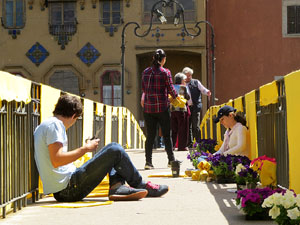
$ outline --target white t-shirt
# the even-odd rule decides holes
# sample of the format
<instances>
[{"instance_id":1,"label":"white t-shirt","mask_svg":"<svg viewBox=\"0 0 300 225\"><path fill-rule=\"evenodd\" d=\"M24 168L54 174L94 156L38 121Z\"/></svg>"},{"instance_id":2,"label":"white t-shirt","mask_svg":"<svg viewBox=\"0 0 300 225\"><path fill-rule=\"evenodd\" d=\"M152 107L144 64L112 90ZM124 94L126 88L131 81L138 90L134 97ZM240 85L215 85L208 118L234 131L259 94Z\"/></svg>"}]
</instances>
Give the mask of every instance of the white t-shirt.
<instances>
[{"instance_id":1,"label":"white t-shirt","mask_svg":"<svg viewBox=\"0 0 300 225\"><path fill-rule=\"evenodd\" d=\"M224 154L239 155L243 155L248 156L249 152L249 136L247 128L240 123L238 121L231 130L227 129L224 135L224 140L222 145L219 150L214 154Z\"/></svg>"},{"instance_id":2,"label":"white t-shirt","mask_svg":"<svg viewBox=\"0 0 300 225\"><path fill-rule=\"evenodd\" d=\"M55 117L51 117L40 124L36 129L34 133L34 137L35 159L36 163L43 185L44 194L55 193L62 190L66 188L69 182L70 178L72 174L77 168L71 163L60 167L54 168L51 162L49 154L48 145L58 142L63 143L63 151L67 153L67 147L68 143L66 131L65 127L62 121Z\"/></svg>"}]
</instances>

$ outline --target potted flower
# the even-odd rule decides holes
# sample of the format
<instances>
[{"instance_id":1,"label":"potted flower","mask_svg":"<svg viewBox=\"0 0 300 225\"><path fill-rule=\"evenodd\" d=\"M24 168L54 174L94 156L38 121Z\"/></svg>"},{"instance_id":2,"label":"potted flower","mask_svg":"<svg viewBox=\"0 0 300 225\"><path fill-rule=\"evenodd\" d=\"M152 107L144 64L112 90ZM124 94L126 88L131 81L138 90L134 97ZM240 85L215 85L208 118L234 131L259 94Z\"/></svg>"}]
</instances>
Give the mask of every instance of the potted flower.
<instances>
[{"instance_id":1,"label":"potted flower","mask_svg":"<svg viewBox=\"0 0 300 225\"><path fill-rule=\"evenodd\" d=\"M238 172L238 166L236 170L237 175L236 177L237 183L242 180L243 181L245 182L247 189L252 189L256 188L257 183L259 180L258 173L251 168L247 165L243 166L243 164L241 168Z\"/></svg>"},{"instance_id":2,"label":"potted flower","mask_svg":"<svg viewBox=\"0 0 300 225\"><path fill-rule=\"evenodd\" d=\"M293 191L289 190L286 190L286 192L280 193L275 193L265 199L262 205L263 208L270 209L269 212L269 216L277 222L277 224L282 225L293 225L300 224L300 194L296 195Z\"/></svg>"},{"instance_id":3,"label":"potted flower","mask_svg":"<svg viewBox=\"0 0 300 225\"><path fill-rule=\"evenodd\" d=\"M207 153L211 153L212 154L216 152L215 148L217 144L217 141L213 139L201 139L199 143L196 142L194 145L194 146L198 152L202 152L202 151Z\"/></svg>"},{"instance_id":4,"label":"potted flower","mask_svg":"<svg viewBox=\"0 0 300 225\"><path fill-rule=\"evenodd\" d=\"M212 153L216 152L215 148L217 144L217 141L212 139L201 139L199 143L194 143L194 145L193 145L195 149L189 151L189 154L187 155L187 159L189 159L192 163L195 169L197 169L197 167L198 163L206 157L205 153ZM203 158L200 157L202 156Z\"/></svg>"},{"instance_id":5,"label":"potted flower","mask_svg":"<svg viewBox=\"0 0 300 225\"><path fill-rule=\"evenodd\" d=\"M235 177L237 186L237 190L241 190L246 188L242 188L246 186L246 181L244 176L240 176L239 173L239 171L240 173L242 169L245 169L245 166L244 165L240 163L240 164L237 165L235 172Z\"/></svg>"},{"instance_id":6,"label":"potted flower","mask_svg":"<svg viewBox=\"0 0 300 225\"><path fill-rule=\"evenodd\" d=\"M247 220L258 219L268 219L268 209L262 207L264 200L275 193L279 193L282 192L282 189L278 189L274 190L268 187L263 188L247 189L237 191L236 205L241 212L245 214Z\"/></svg>"},{"instance_id":7,"label":"potted flower","mask_svg":"<svg viewBox=\"0 0 300 225\"><path fill-rule=\"evenodd\" d=\"M226 155L217 154L215 155L209 156L207 159L211 164L218 183L235 183L236 179L235 171L238 164L246 165L250 165L250 161L247 157L243 156L231 155L230 154Z\"/></svg>"},{"instance_id":8,"label":"potted flower","mask_svg":"<svg viewBox=\"0 0 300 225\"><path fill-rule=\"evenodd\" d=\"M187 159L189 159L192 163L194 167L195 168L197 169L198 162L198 158L201 156L201 152L196 151L192 150L190 150L192 151L188 154Z\"/></svg>"},{"instance_id":9,"label":"potted flower","mask_svg":"<svg viewBox=\"0 0 300 225\"><path fill-rule=\"evenodd\" d=\"M216 154L207 158L207 162L208 161L211 163L212 169L214 172L214 174L218 183L234 183L234 169L232 166L232 157L229 155L225 156L220 154Z\"/></svg>"}]
</instances>

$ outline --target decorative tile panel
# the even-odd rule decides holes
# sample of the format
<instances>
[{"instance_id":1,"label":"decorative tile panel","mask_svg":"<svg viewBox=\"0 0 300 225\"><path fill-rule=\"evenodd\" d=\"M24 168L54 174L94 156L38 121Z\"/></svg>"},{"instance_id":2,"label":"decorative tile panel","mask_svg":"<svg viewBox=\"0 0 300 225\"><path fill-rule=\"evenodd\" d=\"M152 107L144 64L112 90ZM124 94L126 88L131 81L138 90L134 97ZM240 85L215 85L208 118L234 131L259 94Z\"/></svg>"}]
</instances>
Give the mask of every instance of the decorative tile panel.
<instances>
[{"instance_id":1,"label":"decorative tile panel","mask_svg":"<svg viewBox=\"0 0 300 225\"><path fill-rule=\"evenodd\" d=\"M156 31L155 33L152 33L152 37L156 38L156 41L159 42L161 37L165 37L164 36L163 32L162 34L161 31L157 26Z\"/></svg>"},{"instance_id":2,"label":"decorative tile panel","mask_svg":"<svg viewBox=\"0 0 300 225\"><path fill-rule=\"evenodd\" d=\"M9 29L8 32L8 34L12 36L13 39L16 39L18 34L19 36L21 32L19 29Z\"/></svg>"},{"instance_id":3,"label":"decorative tile panel","mask_svg":"<svg viewBox=\"0 0 300 225\"><path fill-rule=\"evenodd\" d=\"M177 36L181 38L182 41L184 41L186 36L187 36L187 35L185 31L183 27L180 33L177 33Z\"/></svg>"},{"instance_id":4,"label":"decorative tile panel","mask_svg":"<svg viewBox=\"0 0 300 225\"><path fill-rule=\"evenodd\" d=\"M27 57L37 66L38 66L49 56L49 52L38 42L35 43L37 44L35 44L30 48L26 54Z\"/></svg>"},{"instance_id":5,"label":"decorative tile panel","mask_svg":"<svg viewBox=\"0 0 300 225\"><path fill-rule=\"evenodd\" d=\"M97 49L92 45L88 42L85 46L81 48L81 49L77 54L77 55L81 60L84 63L88 66L89 66L101 55Z\"/></svg>"}]
</instances>

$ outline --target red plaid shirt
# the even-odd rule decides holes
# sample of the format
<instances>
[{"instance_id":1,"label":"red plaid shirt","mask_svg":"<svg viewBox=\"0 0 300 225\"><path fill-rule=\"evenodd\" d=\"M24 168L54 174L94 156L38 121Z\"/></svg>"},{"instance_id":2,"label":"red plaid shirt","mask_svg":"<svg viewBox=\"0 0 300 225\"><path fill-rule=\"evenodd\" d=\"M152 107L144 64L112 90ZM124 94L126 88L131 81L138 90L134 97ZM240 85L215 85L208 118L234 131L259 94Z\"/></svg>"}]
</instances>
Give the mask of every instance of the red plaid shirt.
<instances>
[{"instance_id":1,"label":"red plaid shirt","mask_svg":"<svg viewBox=\"0 0 300 225\"><path fill-rule=\"evenodd\" d=\"M158 113L166 111L169 106L168 93L174 98L177 98L177 93L173 85L172 78L170 70L162 67L157 68L155 67L149 67L145 69L142 75L142 90L145 94L144 103L144 112L149 113Z\"/></svg>"}]
</instances>

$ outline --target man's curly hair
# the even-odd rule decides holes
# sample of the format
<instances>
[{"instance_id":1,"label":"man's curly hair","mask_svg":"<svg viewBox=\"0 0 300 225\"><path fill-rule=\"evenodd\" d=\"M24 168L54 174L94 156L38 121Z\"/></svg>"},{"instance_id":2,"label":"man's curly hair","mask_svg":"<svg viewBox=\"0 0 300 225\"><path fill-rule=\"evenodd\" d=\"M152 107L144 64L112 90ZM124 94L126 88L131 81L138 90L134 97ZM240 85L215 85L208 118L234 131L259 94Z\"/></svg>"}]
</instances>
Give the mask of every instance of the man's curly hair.
<instances>
[{"instance_id":1,"label":"man's curly hair","mask_svg":"<svg viewBox=\"0 0 300 225\"><path fill-rule=\"evenodd\" d=\"M75 113L75 117L77 117L81 116L83 109L83 107L81 101L78 97L66 94L60 97L57 103L53 112L54 115L59 115L67 118L72 117Z\"/></svg>"}]
</instances>

